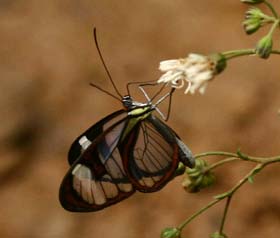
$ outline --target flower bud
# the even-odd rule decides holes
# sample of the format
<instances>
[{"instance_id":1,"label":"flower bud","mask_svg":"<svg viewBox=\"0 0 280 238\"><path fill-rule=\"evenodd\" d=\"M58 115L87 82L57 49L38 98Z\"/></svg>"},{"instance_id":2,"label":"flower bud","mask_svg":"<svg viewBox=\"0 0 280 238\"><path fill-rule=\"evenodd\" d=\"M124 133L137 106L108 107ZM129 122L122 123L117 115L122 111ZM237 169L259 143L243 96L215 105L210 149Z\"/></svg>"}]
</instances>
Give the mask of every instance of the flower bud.
<instances>
[{"instance_id":1,"label":"flower bud","mask_svg":"<svg viewBox=\"0 0 280 238\"><path fill-rule=\"evenodd\" d=\"M181 162L179 162L179 164L175 172L175 176L178 176L184 174L186 168L184 164Z\"/></svg>"},{"instance_id":2,"label":"flower bud","mask_svg":"<svg viewBox=\"0 0 280 238\"><path fill-rule=\"evenodd\" d=\"M258 4L264 2L264 0L241 0L241 2L249 4Z\"/></svg>"},{"instance_id":3,"label":"flower bud","mask_svg":"<svg viewBox=\"0 0 280 238\"><path fill-rule=\"evenodd\" d=\"M247 34L251 34L255 32L261 27L264 22L264 19L268 17L267 15L266 15L258 8L253 7L248 10L245 15L245 20L243 21L243 25L244 29Z\"/></svg>"},{"instance_id":4,"label":"flower bud","mask_svg":"<svg viewBox=\"0 0 280 238\"><path fill-rule=\"evenodd\" d=\"M161 238L180 238L180 233L181 233L179 229L178 228L174 228L170 227L172 228L165 228L161 233Z\"/></svg>"},{"instance_id":5,"label":"flower bud","mask_svg":"<svg viewBox=\"0 0 280 238\"><path fill-rule=\"evenodd\" d=\"M187 176L183 179L182 186L189 192L193 193L198 192L202 189L210 186L214 183L215 179L215 177L211 171L206 170L208 166L206 162L207 161L205 161L201 159L196 159L196 164L194 168L187 168L185 172Z\"/></svg>"},{"instance_id":6,"label":"flower bud","mask_svg":"<svg viewBox=\"0 0 280 238\"><path fill-rule=\"evenodd\" d=\"M251 7L245 14L245 19L250 19L254 18L259 19L264 19L262 18L266 15L261 11L262 10L256 7Z\"/></svg>"},{"instance_id":7,"label":"flower bud","mask_svg":"<svg viewBox=\"0 0 280 238\"><path fill-rule=\"evenodd\" d=\"M243 25L244 29L247 34L252 34L258 30L261 26L261 21L259 19L251 18L252 19L248 19L244 21L243 20Z\"/></svg>"},{"instance_id":8,"label":"flower bud","mask_svg":"<svg viewBox=\"0 0 280 238\"><path fill-rule=\"evenodd\" d=\"M273 41L271 35L267 35L261 39L257 44L256 48L256 52L259 56L261 58L267 59L269 57L272 50L273 45Z\"/></svg>"}]
</instances>

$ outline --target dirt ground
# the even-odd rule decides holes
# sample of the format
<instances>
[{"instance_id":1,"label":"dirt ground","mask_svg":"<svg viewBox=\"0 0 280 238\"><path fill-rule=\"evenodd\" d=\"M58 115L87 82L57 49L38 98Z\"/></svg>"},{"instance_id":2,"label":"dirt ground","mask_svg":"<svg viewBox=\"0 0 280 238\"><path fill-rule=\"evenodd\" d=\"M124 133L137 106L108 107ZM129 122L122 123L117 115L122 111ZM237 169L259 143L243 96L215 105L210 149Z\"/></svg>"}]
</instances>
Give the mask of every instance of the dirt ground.
<instances>
[{"instance_id":1,"label":"dirt ground","mask_svg":"<svg viewBox=\"0 0 280 238\"><path fill-rule=\"evenodd\" d=\"M158 237L163 228L177 225L212 199L213 195L224 192L236 183L254 165L235 162L216 170L217 182L213 187L196 194L185 193L181 185L181 176L175 179L159 192L151 194L138 193L123 202L99 212L83 214L66 212L58 203L58 191L61 181L68 168L66 157L70 144L81 132L100 119L122 106L115 100L88 85L90 81L107 90L114 92L100 62L93 40L92 29L97 26L99 40L105 60L120 91L125 94L126 82L153 80L159 78L158 64L161 60L183 57L192 52L207 54L229 50L254 47L257 39L266 33L268 27L252 36L246 36L241 25L247 6L238 1L210 0L197 1L185 0L144 0L140 1L86 0L77 1L55 0L44 1L28 0L0 0L0 85L1 89L0 100L1 123L0 128L0 186L1 190L0 237L11 238L72 238L95 237L143 238ZM245 153L258 156L271 156L280 154L280 116L276 113L280 108L280 85L279 56L273 56L266 61L250 56L230 61L226 70L211 83L204 95L184 95L183 90L177 91L173 99L171 118L168 123L192 150L194 154L214 150L235 152L239 147ZM274 164L257 176L253 184L247 184L234 196L225 229L229 237L278 238L280 230L280 209L279 164ZM218 228L224 204L221 203L200 217L184 230L183 237L206 237ZM274 44L279 47L279 33ZM219 158L210 158L211 163Z\"/></svg>"}]
</instances>

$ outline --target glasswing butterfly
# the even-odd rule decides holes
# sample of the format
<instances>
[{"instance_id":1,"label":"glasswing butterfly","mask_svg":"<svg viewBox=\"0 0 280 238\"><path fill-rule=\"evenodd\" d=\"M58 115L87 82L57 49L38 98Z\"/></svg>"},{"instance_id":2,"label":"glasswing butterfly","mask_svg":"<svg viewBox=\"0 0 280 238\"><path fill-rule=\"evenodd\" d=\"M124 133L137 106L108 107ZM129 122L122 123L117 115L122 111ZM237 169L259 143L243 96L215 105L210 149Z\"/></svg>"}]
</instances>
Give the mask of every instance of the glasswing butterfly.
<instances>
[{"instance_id":1,"label":"glasswing butterfly","mask_svg":"<svg viewBox=\"0 0 280 238\"><path fill-rule=\"evenodd\" d=\"M147 100L144 104L133 100L129 92L129 84L127 84L128 95L122 97L113 81L111 76L106 66L99 48L96 36L96 29L94 29L94 36L96 47L103 65L116 92L122 99L93 84L90 84L122 102L124 108L113 113L104 118L92 126L78 137L71 146L68 155L68 160L70 167L62 182L59 193L60 204L67 210L75 212L84 212L97 211L114 204L130 196L137 190L141 192L148 193L158 191L175 176L175 172L180 162L189 167L193 167L195 162L191 152L186 145L182 142L177 134L161 120L152 113L156 110L164 120L167 120L170 112L171 96L175 89L171 89L171 91L160 98L154 105L152 101L161 91L160 91L150 99L142 87L151 84L147 83L139 86ZM166 117L161 113L157 106L169 96L169 109Z\"/></svg>"}]
</instances>

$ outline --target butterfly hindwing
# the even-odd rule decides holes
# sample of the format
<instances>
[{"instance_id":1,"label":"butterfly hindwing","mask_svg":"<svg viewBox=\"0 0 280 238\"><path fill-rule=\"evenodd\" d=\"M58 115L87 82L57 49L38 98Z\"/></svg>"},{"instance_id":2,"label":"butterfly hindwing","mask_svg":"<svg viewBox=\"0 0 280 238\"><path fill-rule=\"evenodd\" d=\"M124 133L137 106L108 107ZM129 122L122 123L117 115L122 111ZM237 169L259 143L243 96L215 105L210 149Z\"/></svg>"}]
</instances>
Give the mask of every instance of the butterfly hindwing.
<instances>
[{"instance_id":1,"label":"butterfly hindwing","mask_svg":"<svg viewBox=\"0 0 280 238\"><path fill-rule=\"evenodd\" d=\"M79 157L75 159L70 169L66 175L61 185L60 192L60 201L63 207L70 211L83 212L96 211L116 203L130 196L135 190L124 171L122 159L118 147L122 133L127 123L127 117L117 122L112 123L112 119L104 120L103 118L103 124L99 121L99 128L101 125L103 133L98 135L92 142L89 139L86 143L85 135L91 134L89 130L76 140L80 144L74 142L71 148L77 147L80 145L82 148ZM117 117L116 113L114 119L122 114L120 111ZM74 157L74 154L70 151L69 155ZM91 129L96 127L95 124ZM106 118L108 118L114 114L112 114Z\"/></svg>"},{"instance_id":2,"label":"butterfly hindwing","mask_svg":"<svg viewBox=\"0 0 280 238\"><path fill-rule=\"evenodd\" d=\"M151 114L147 118L139 122L125 139L124 147L122 149L123 154L124 168L129 178L136 189L142 192L154 192L162 188L166 183L172 179L179 162L179 147L176 141L176 137L172 130L157 118Z\"/></svg>"}]
</instances>

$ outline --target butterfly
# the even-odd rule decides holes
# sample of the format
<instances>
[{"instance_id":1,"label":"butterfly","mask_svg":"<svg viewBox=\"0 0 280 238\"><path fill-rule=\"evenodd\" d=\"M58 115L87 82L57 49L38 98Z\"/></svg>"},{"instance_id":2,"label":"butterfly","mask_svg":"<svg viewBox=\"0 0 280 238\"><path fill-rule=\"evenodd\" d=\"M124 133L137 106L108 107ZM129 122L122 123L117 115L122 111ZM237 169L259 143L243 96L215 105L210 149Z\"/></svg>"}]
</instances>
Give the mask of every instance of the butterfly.
<instances>
[{"instance_id":1,"label":"butterfly","mask_svg":"<svg viewBox=\"0 0 280 238\"><path fill-rule=\"evenodd\" d=\"M115 85L102 57L97 41L96 34L96 29L94 29L94 36L95 42L100 58L112 84L120 98L104 90L93 84L92 85L121 101L124 108L113 113L104 118L92 126L79 136L71 145L68 155L68 161L70 168L64 178L60 187L59 198L61 205L67 210L74 212L84 212L97 211L117 203L131 196L136 190L145 193L156 192L165 186L174 176L179 163L180 162L189 167L193 167L195 162L191 152L174 131L153 113L156 111L161 115L163 119L168 119L158 110L158 105L164 100L169 97L171 104L171 96L175 89L171 89L171 91L163 96L155 103L152 102L155 96L151 100L143 88L143 84L139 86L146 98L148 102L142 103L133 100L129 93L128 85L128 95L122 96Z\"/></svg>"}]
</instances>

